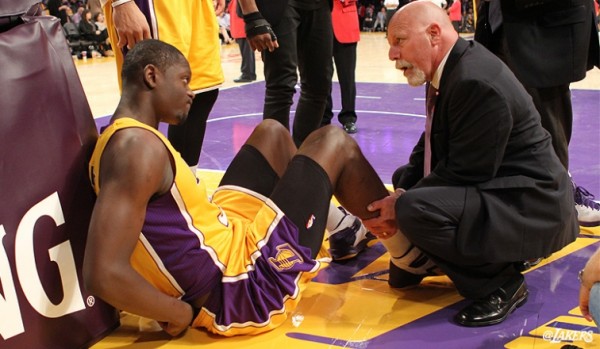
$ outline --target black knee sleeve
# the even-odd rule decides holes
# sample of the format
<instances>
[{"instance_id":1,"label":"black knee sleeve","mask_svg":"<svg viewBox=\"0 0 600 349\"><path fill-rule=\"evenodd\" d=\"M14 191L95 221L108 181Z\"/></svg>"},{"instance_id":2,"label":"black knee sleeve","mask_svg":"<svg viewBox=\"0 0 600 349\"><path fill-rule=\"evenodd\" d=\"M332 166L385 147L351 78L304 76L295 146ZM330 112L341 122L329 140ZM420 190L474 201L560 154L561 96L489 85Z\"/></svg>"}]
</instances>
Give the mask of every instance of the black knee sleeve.
<instances>
[{"instance_id":1,"label":"black knee sleeve","mask_svg":"<svg viewBox=\"0 0 600 349\"><path fill-rule=\"evenodd\" d=\"M271 196L273 201L299 229L299 243L311 249L313 257L317 255L322 243L333 189L329 177L322 167L309 157L298 155L293 158L284 175L275 188Z\"/></svg>"},{"instance_id":2,"label":"black knee sleeve","mask_svg":"<svg viewBox=\"0 0 600 349\"><path fill-rule=\"evenodd\" d=\"M245 144L236 155L227 169L219 185L234 185L243 187L254 191L267 197L271 196L273 190L279 179L277 174L262 154L257 149L250 145Z\"/></svg>"}]
</instances>

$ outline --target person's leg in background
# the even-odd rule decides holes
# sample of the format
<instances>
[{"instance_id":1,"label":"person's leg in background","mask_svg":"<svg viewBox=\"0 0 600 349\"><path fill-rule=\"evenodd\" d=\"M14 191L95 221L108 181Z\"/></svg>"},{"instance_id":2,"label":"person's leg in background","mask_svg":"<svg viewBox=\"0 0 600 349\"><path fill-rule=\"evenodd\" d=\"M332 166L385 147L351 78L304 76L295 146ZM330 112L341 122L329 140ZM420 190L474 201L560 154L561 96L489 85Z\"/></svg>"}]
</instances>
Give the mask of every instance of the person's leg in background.
<instances>
[{"instance_id":1,"label":"person's leg in background","mask_svg":"<svg viewBox=\"0 0 600 349\"><path fill-rule=\"evenodd\" d=\"M547 88L534 88L526 87L527 92L531 95L537 110L540 113L542 126L550 133L554 150L565 168L569 169L569 145L572 133L573 115L571 95L569 84L565 84L559 86ZM572 179L579 224L582 226L591 227L600 225L600 204L594 201L594 196L583 187L576 185L575 180Z\"/></svg>"},{"instance_id":2,"label":"person's leg in background","mask_svg":"<svg viewBox=\"0 0 600 349\"><path fill-rule=\"evenodd\" d=\"M155 28L151 26L151 35L175 46L184 54L189 62L192 73L190 88L194 91L204 91L196 94L185 123L178 126L170 126L168 132L168 138L175 148L180 153L191 168L195 172L202 146L206 127L206 122L218 95L218 88L224 81L220 55L220 45L218 37L218 27L213 3L208 1L181 1L174 3L166 1L154 1L154 7L137 9L148 19L152 16L156 16L159 24L158 33L154 32ZM114 9L108 4L104 8L107 27L110 39L116 45L118 37L113 16ZM121 50L116 50L115 59L120 85L120 74L126 47ZM183 42L177 38L189 38L189 42ZM168 25L174 23L178 25Z\"/></svg>"},{"instance_id":3,"label":"person's leg in background","mask_svg":"<svg viewBox=\"0 0 600 349\"><path fill-rule=\"evenodd\" d=\"M340 87L342 107L338 115L338 119L347 133L352 134L358 131L356 124L357 120L357 116L355 111L356 89L355 75L357 51L357 43L341 43L334 39L333 55Z\"/></svg>"},{"instance_id":4,"label":"person's leg in background","mask_svg":"<svg viewBox=\"0 0 600 349\"><path fill-rule=\"evenodd\" d=\"M569 171L569 144L572 132L573 113L570 89L570 83L562 83L556 86L534 87L521 77L522 83L532 98L535 106L541 117L541 123L551 136L554 150L564 167ZM479 16L475 40L481 43L506 63L513 72L518 70L518 62L511 53L508 43L511 39L502 25L492 32L490 22L487 18L491 17L492 9L489 2L483 2L481 9L483 16ZM575 205L578 215L578 221L581 226L591 227L600 225L600 203L594 201L595 196L582 187L577 185L572 177ZM496 13L494 18L499 17Z\"/></svg>"},{"instance_id":5,"label":"person's leg in background","mask_svg":"<svg viewBox=\"0 0 600 349\"><path fill-rule=\"evenodd\" d=\"M322 1L321 6L314 10L300 10L302 17L301 23L298 29L298 69L300 73L301 85L301 92L295 115L292 135L295 143L298 147L310 133L320 127L322 117L325 109L327 97L330 93L331 89L332 67L331 63L333 40L333 31L331 19L331 11L326 1Z\"/></svg>"},{"instance_id":6,"label":"person's leg in background","mask_svg":"<svg viewBox=\"0 0 600 349\"><path fill-rule=\"evenodd\" d=\"M186 162L194 172L198 164L204 138L206 128L207 120L219 93L219 89L209 91L196 94L186 120L183 124L177 125L169 125L168 130L168 138L172 145L179 151Z\"/></svg>"},{"instance_id":7,"label":"person's leg in background","mask_svg":"<svg viewBox=\"0 0 600 349\"><path fill-rule=\"evenodd\" d=\"M241 76L233 81L237 83L256 81L256 77L255 64L255 57L254 52L245 38L235 39L239 47L242 59L241 64Z\"/></svg>"},{"instance_id":8,"label":"person's leg in background","mask_svg":"<svg viewBox=\"0 0 600 349\"><path fill-rule=\"evenodd\" d=\"M191 1L189 6L179 11L184 13L172 13L170 18L177 18L177 15L188 18L189 26L189 36L183 36L190 39L188 43L181 43L181 50L188 59L192 73L190 87L196 94L186 120L183 124L175 126L169 126L168 132L168 139L194 172L198 164L206 129L207 120L219 94L218 89L224 80L224 76L221 64L221 46L217 35L219 30L213 3L209 1ZM168 36L164 34L163 39L177 42L178 35ZM164 11L168 11L175 6L168 3L163 3Z\"/></svg>"},{"instance_id":9,"label":"person's leg in background","mask_svg":"<svg viewBox=\"0 0 600 349\"><path fill-rule=\"evenodd\" d=\"M262 51L262 55L264 64L265 86L265 94L263 112L263 119L275 119L289 129L290 108L293 102L293 96L295 92L295 86L298 80L297 71L298 60L297 55L297 31L301 21L299 12L293 6L288 6L285 11L281 20L272 28L277 37L278 41L279 47L272 52L266 50Z\"/></svg>"},{"instance_id":10,"label":"person's leg in background","mask_svg":"<svg viewBox=\"0 0 600 349\"><path fill-rule=\"evenodd\" d=\"M331 93L330 94L327 98L325 110L323 114L323 116L321 120L321 126L325 126L331 124L331 120L333 119L333 103Z\"/></svg>"}]
</instances>

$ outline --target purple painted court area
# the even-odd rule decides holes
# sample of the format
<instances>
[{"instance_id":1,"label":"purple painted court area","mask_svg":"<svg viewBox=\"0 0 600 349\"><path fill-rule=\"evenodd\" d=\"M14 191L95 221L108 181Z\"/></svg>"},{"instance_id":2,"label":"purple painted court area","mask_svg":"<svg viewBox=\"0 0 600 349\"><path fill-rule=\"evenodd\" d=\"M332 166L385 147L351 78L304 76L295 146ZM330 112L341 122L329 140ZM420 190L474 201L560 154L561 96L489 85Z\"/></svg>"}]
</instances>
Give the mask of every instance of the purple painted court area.
<instances>
[{"instance_id":1,"label":"purple painted court area","mask_svg":"<svg viewBox=\"0 0 600 349\"><path fill-rule=\"evenodd\" d=\"M367 83L357 83L356 109L358 117L358 133L353 136L384 182L390 183L392 174L395 169L408 161L409 154L424 128L424 87L411 87L405 84ZM217 101L210 116L199 164L199 168L225 170L235 154L247 138L253 129L262 119L262 108L264 96L264 82L257 82L220 91ZM575 181L592 193L600 197L600 90L572 90L572 96L574 115L573 136L570 144L570 171ZM334 118L333 123L339 125L336 118L340 107L339 84L333 83ZM95 120L99 126L107 123L108 117L103 117ZM161 124L161 131L166 132L166 126ZM295 108L295 104L292 108L292 119ZM298 96L296 92L295 102Z\"/></svg>"},{"instance_id":2,"label":"purple painted court area","mask_svg":"<svg viewBox=\"0 0 600 349\"><path fill-rule=\"evenodd\" d=\"M358 83L356 106L358 117L358 132L354 137L385 183L390 183L393 171L399 166L407 162L409 154L424 128L424 87L415 88L404 84ZM210 118L200 160L200 168L217 169L224 170L230 162L233 156L262 117L262 108L264 92L264 81L220 91L219 96ZM573 135L570 147L571 159L570 172L577 183L585 187L592 193L600 196L600 91L590 90L573 90L572 95L574 110L574 124ZM339 85L334 82L333 95L335 116L340 108ZM334 117L334 124L339 124Z\"/></svg>"}]
</instances>

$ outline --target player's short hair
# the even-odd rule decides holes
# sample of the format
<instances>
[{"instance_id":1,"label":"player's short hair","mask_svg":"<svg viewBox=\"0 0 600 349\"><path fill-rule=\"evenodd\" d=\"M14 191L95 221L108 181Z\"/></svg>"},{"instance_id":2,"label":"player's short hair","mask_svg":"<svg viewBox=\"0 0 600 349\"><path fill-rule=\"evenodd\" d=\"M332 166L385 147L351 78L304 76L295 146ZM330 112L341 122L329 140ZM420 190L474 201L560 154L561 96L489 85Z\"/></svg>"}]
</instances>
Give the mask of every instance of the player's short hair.
<instances>
[{"instance_id":1,"label":"player's short hair","mask_svg":"<svg viewBox=\"0 0 600 349\"><path fill-rule=\"evenodd\" d=\"M139 42L126 54L122 69L121 76L123 84L130 82L141 81L143 74L144 68L149 64L156 66L159 70L164 72L167 68L181 62L187 62L182 53L175 47L167 43L153 39L147 39Z\"/></svg>"}]
</instances>

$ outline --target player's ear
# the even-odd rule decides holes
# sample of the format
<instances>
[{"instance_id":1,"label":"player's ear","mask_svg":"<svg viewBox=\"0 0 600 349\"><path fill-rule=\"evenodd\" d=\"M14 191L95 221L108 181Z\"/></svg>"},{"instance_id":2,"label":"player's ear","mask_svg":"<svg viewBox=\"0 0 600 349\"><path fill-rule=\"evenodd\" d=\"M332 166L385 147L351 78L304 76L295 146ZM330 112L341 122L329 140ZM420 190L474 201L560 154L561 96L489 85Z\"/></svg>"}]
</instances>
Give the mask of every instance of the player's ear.
<instances>
[{"instance_id":1,"label":"player's ear","mask_svg":"<svg viewBox=\"0 0 600 349\"><path fill-rule=\"evenodd\" d=\"M153 89L156 87L157 81L157 74L159 74L159 70L156 66L152 64L149 64L144 67L144 72L143 76L144 82L148 89Z\"/></svg>"}]
</instances>

